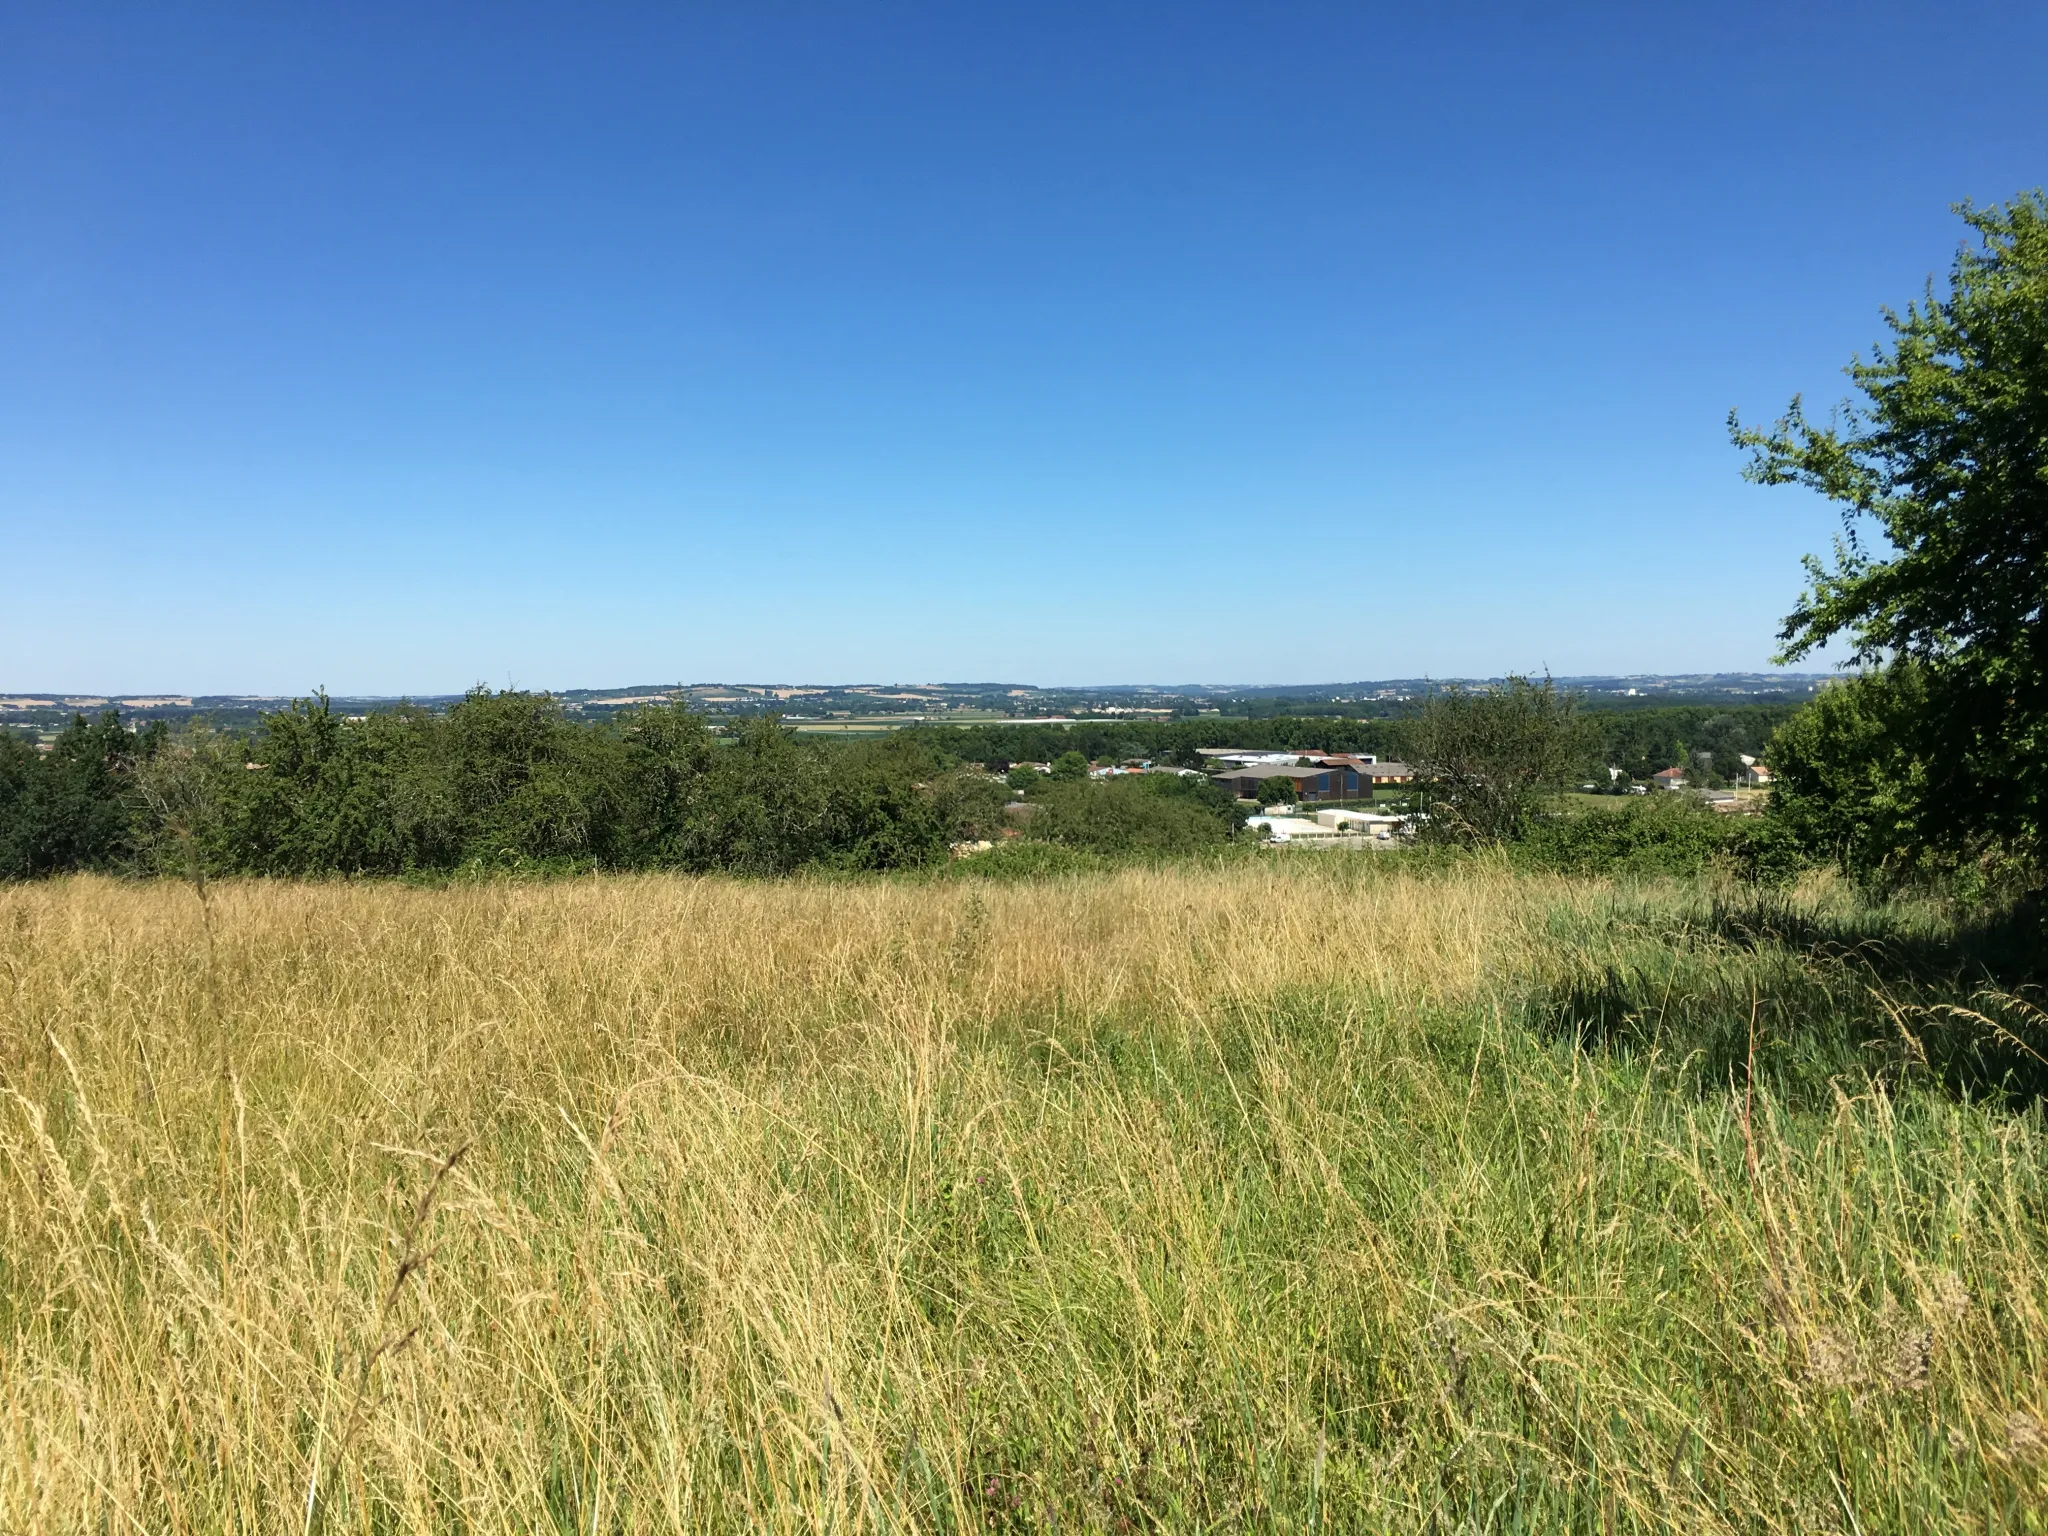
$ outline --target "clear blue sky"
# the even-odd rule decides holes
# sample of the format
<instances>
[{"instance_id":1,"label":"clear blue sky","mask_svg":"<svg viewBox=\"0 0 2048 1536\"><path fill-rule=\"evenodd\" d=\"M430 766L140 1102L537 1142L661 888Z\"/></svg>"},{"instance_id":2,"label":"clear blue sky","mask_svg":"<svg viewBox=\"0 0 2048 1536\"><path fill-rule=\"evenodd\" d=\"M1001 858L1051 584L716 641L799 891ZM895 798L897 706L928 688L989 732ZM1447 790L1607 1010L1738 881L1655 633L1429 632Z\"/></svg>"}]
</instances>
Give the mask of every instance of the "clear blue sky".
<instances>
[{"instance_id":1,"label":"clear blue sky","mask_svg":"<svg viewBox=\"0 0 2048 1536\"><path fill-rule=\"evenodd\" d=\"M1833 514L1803 494L1744 486L1722 418L1845 393L1839 367L1953 255L1955 199L1998 200L2048 178L2048 5L785 5L714 6L10 5L0 15L0 689L401 692L707 679L1284 682L1394 676L1758 667Z\"/></svg>"}]
</instances>

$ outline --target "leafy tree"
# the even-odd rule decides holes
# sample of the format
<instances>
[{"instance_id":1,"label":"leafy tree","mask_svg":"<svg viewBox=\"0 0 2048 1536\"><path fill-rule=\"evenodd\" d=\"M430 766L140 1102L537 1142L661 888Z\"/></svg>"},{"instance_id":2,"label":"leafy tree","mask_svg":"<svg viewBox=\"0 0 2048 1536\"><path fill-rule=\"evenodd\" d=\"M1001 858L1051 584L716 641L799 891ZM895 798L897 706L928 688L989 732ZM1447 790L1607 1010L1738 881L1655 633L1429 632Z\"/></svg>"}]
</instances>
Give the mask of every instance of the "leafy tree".
<instances>
[{"instance_id":1,"label":"leafy tree","mask_svg":"<svg viewBox=\"0 0 2048 1536\"><path fill-rule=\"evenodd\" d=\"M326 697L318 695L266 715L242 753L210 753L212 811L201 834L212 870L273 874L391 874L450 866L460 858L465 840L465 817L448 762L446 721L421 710L396 710L353 723L335 715ZM180 792L188 800L201 793L190 785Z\"/></svg>"},{"instance_id":2,"label":"leafy tree","mask_svg":"<svg viewBox=\"0 0 2048 1536\"><path fill-rule=\"evenodd\" d=\"M701 860L691 830L702 815L706 789L719 747L703 716L682 705L670 703L638 707L621 715L616 725L621 739L623 815L610 852L615 862L631 867L686 866Z\"/></svg>"},{"instance_id":3,"label":"leafy tree","mask_svg":"<svg viewBox=\"0 0 2048 1536\"><path fill-rule=\"evenodd\" d=\"M1996 208L1958 207L1979 242L1960 249L1943 293L1930 281L1923 302L1884 317L1892 336L1846 370L1863 397L1821 424L1807 418L1798 399L1771 429L1747 430L1730 414L1732 438L1751 453L1747 477L1764 484L1801 483L1842 506L1843 525L1831 565L1807 558L1808 587L1782 629L1780 661L1798 660L1838 637L1848 641L1864 675L1847 692L1827 695L1775 744L1769 758L1786 786L1779 799L1852 870L1884 880L1933 866L2001 860L2039 877L2048 777L2048 407L2048 201L2039 190Z\"/></svg>"},{"instance_id":4,"label":"leafy tree","mask_svg":"<svg viewBox=\"0 0 2048 1536\"><path fill-rule=\"evenodd\" d=\"M40 769L39 754L31 743L11 731L0 731L0 878L24 878L48 871L37 867L32 851L37 840L31 834L30 797Z\"/></svg>"},{"instance_id":5,"label":"leafy tree","mask_svg":"<svg viewBox=\"0 0 2048 1536\"><path fill-rule=\"evenodd\" d=\"M1253 798L1263 806L1293 806L1299 798L1299 782L1289 777L1274 775L1261 780Z\"/></svg>"},{"instance_id":6,"label":"leafy tree","mask_svg":"<svg viewBox=\"0 0 2048 1536\"><path fill-rule=\"evenodd\" d=\"M134 857L137 811L133 773L135 766L162 747L165 733L160 725L139 736L124 729L115 710L106 710L92 723L79 715L44 754L8 735L0 757L0 878L28 878L71 870L120 868Z\"/></svg>"},{"instance_id":7,"label":"leafy tree","mask_svg":"<svg viewBox=\"0 0 2048 1536\"><path fill-rule=\"evenodd\" d=\"M616 737L570 723L551 696L510 691L492 694L480 687L446 713L447 768L455 799L464 817L467 856L484 861L594 858L603 850L609 823L617 815L619 783L611 769Z\"/></svg>"},{"instance_id":8,"label":"leafy tree","mask_svg":"<svg viewBox=\"0 0 2048 1536\"><path fill-rule=\"evenodd\" d=\"M1091 763L1079 751L1069 750L1058 756L1051 764L1051 777L1058 782L1069 782L1087 779Z\"/></svg>"},{"instance_id":9,"label":"leafy tree","mask_svg":"<svg viewBox=\"0 0 2048 1536\"><path fill-rule=\"evenodd\" d=\"M1927 699L1927 668L1904 659L1828 690L1779 731L1768 754L1774 775L1770 814L1800 845L1866 883L1886 887L1943 873L1941 820L1947 816L1938 796L1930 794L1929 773L1942 754L1937 714Z\"/></svg>"},{"instance_id":10,"label":"leafy tree","mask_svg":"<svg viewBox=\"0 0 2048 1536\"><path fill-rule=\"evenodd\" d=\"M1027 791L1038 787L1046 776L1039 769L1023 764L1016 764L1009 768L1004 780L1010 790Z\"/></svg>"},{"instance_id":11,"label":"leafy tree","mask_svg":"<svg viewBox=\"0 0 2048 1536\"><path fill-rule=\"evenodd\" d=\"M931 802L949 841L991 840L1001 835L1005 825L1005 807L1011 798L1007 784L969 765L960 765L938 775L931 783ZM1035 770L1028 770L1033 780L1043 780Z\"/></svg>"},{"instance_id":12,"label":"leafy tree","mask_svg":"<svg viewBox=\"0 0 2048 1536\"><path fill-rule=\"evenodd\" d=\"M1481 692L1453 686L1431 695L1413 726L1409 752L1428 821L1425 834L1434 842L1497 843L1521 837L1542 797L1578 780L1598 746L1578 708L1576 696L1559 693L1548 678L1538 684L1512 676L1502 688Z\"/></svg>"}]
</instances>

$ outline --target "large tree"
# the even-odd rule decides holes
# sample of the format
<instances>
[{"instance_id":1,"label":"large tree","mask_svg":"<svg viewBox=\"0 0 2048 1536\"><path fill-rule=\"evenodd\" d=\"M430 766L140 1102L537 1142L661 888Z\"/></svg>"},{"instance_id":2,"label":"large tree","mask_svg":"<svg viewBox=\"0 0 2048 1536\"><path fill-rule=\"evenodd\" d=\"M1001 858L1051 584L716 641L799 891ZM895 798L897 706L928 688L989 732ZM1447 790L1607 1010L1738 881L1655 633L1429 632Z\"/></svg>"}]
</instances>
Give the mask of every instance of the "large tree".
<instances>
[{"instance_id":1,"label":"large tree","mask_svg":"<svg viewBox=\"0 0 2048 1536\"><path fill-rule=\"evenodd\" d=\"M1502 686L1474 691L1453 685L1430 695L1408 729L1407 752L1417 777L1429 841L1489 845L1523 836L1543 801L1587 769L1598 747L1576 695L1559 693L1547 677L1540 684L1513 675Z\"/></svg>"},{"instance_id":2,"label":"large tree","mask_svg":"<svg viewBox=\"0 0 2048 1536\"><path fill-rule=\"evenodd\" d=\"M1733 440L1752 454L1746 476L1763 484L1801 483L1842 506L1843 525L1831 563L1807 557L1808 587L1782 629L1780 661L1795 661L1838 639L1848 643L1860 671L1848 693L1780 737L1772 752L1784 805L1805 831L1861 874L1896 877L1932 867L1995 863L2037 879L2043 860L2041 821L2048 784L2048 645L2041 628L2048 601L2048 202L2038 190L1995 208L1957 208L1978 239L1961 247L1942 292L1931 280L1921 303L1884 315L1891 337L1846 370L1861 395L1822 424L1807 417L1798 399L1770 429L1747 429L1730 413Z\"/></svg>"}]
</instances>

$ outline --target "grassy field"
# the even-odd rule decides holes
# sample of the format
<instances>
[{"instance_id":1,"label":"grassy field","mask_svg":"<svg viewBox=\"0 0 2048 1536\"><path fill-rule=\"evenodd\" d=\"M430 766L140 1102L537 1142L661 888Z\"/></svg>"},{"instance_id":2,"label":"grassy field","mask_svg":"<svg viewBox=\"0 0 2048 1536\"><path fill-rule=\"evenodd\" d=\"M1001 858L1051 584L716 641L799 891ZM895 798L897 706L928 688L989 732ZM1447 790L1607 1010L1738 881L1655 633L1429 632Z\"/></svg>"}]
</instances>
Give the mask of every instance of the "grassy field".
<instances>
[{"instance_id":1,"label":"grassy field","mask_svg":"<svg viewBox=\"0 0 2048 1536\"><path fill-rule=\"evenodd\" d=\"M1571 883L1476 862L1269 859L1017 883L609 878L535 885L224 884L210 891L85 879L0 889L0 1530L112 1531L2025 1531L2048 1526L2048 1209L2040 1112L1967 1103L1958 1089L2030 1024L2023 1004L1974 998L1938 913L1864 913L1826 887L1760 912L1692 886Z\"/></svg>"}]
</instances>

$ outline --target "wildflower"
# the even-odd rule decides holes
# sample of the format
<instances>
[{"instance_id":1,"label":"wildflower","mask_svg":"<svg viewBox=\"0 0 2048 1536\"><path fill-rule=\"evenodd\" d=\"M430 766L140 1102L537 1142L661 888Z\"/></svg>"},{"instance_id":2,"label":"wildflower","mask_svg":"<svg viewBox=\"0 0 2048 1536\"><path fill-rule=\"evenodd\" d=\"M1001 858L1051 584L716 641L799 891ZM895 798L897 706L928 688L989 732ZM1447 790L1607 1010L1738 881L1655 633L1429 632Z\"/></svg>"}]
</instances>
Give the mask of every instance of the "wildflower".
<instances>
[{"instance_id":1,"label":"wildflower","mask_svg":"<svg viewBox=\"0 0 2048 1536\"><path fill-rule=\"evenodd\" d=\"M1920 1391L1928 1385L1930 1370L1931 1336L1925 1327L1903 1331L1895 1339L1891 1355L1884 1365L1884 1374L1889 1385L1896 1391Z\"/></svg>"},{"instance_id":2,"label":"wildflower","mask_svg":"<svg viewBox=\"0 0 2048 1536\"><path fill-rule=\"evenodd\" d=\"M1970 1294L1960 1276L1949 1270L1940 1270L1931 1277L1923 1310L1932 1322L1952 1326L1960 1323L1967 1314L1971 1301Z\"/></svg>"},{"instance_id":3,"label":"wildflower","mask_svg":"<svg viewBox=\"0 0 2048 1536\"><path fill-rule=\"evenodd\" d=\"M1862 1377L1853 1340L1839 1330L1821 1329L1807 1339L1803 1374L1808 1382L1825 1390L1840 1390L1854 1387Z\"/></svg>"},{"instance_id":4,"label":"wildflower","mask_svg":"<svg viewBox=\"0 0 2048 1536\"><path fill-rule=\"evenodd\" d=\"M2007 1451L2016 1459L2029 1465L2038 1463L2048 1451L2048 1431L2037 1416L2025 1410L2015 1410L2006 1417L2005 1426Z\"/></svg>"}]
</instances>

